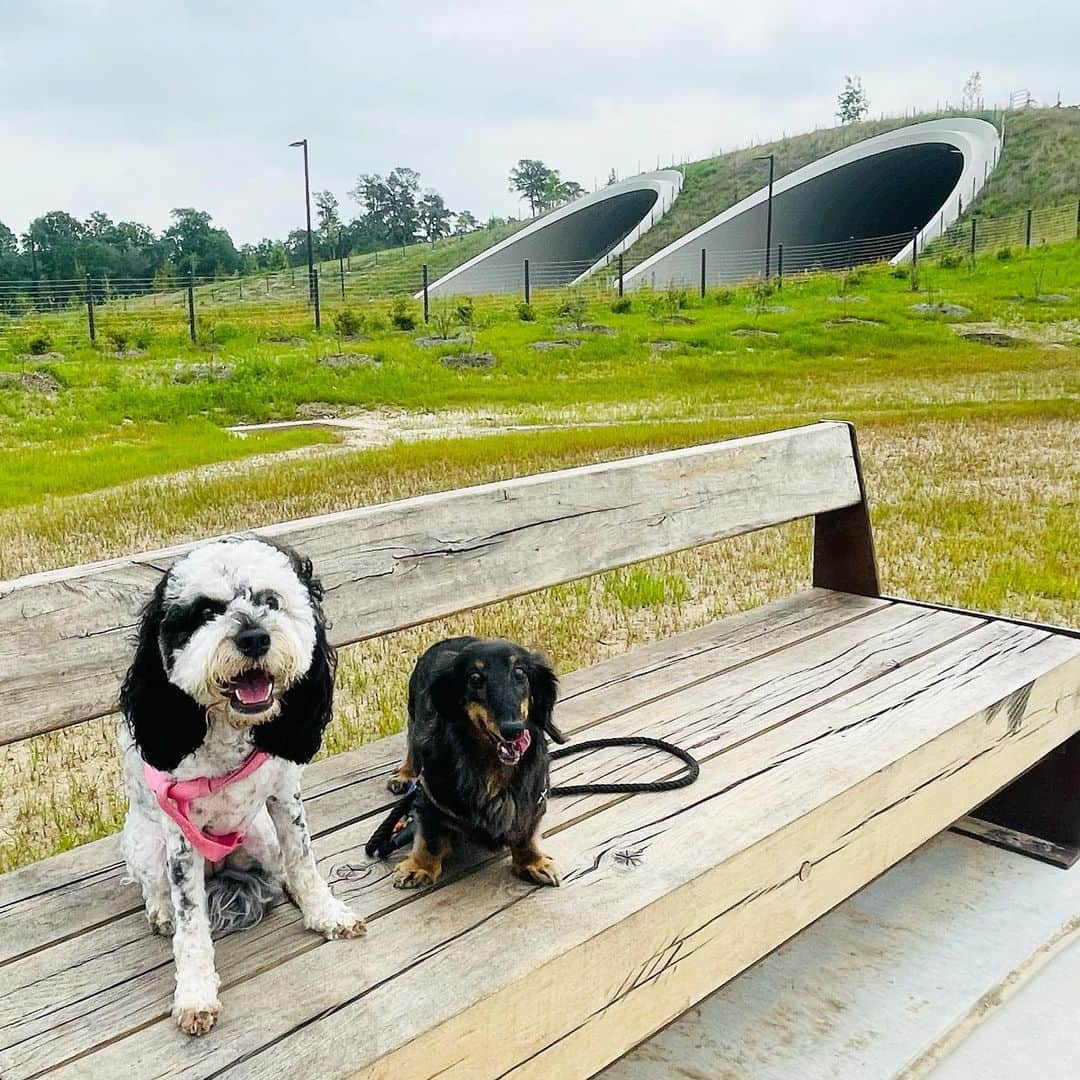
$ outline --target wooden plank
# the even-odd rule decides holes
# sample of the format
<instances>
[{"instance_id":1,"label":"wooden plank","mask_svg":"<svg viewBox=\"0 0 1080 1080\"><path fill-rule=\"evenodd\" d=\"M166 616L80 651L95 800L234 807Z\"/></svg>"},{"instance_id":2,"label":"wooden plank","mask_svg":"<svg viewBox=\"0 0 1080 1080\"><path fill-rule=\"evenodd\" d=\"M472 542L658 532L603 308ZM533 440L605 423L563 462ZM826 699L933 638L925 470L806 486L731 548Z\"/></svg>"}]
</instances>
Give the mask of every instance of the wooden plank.
<instances>
[{"instance_id":1,"label":"wooden plank","mask_svg":"<svg viewBox=\"0 0 1080 1080\"><path fill-rule=\"evenodd\" d=\"M694 812L671 814L657 797L653 814L627 816L622 833L602 813L548 841L547 846L563 865L573 864L565 890L529 896L529 913L509 903L474 932L445 939L431 970L375 985L350 972L355 990L338 1005L216 1074L231 1077L283 1077L297 1061L320 1075L410 1076L469 1075L540 1077L589 1074L653 1031L929 838L951 817L1076 728L1080 663L1075 657L1028 683L1039 647L1029 641L1026 656L997 686L1027 693L1013 732L1003 709L992 715L994 677L953 684L948 700L929 686L909 699L910 687L899 687L888 719L863 729L868 753L855 755L843 737L806 744L785 738L768 771L748 776L745 766L712 769ZM226 995L228 1006L256 1009L270 989L254 980ZM629 871L612 857L629 844L638 844L640 866ZM200 1075L202 1070L176 1064L172 1075ZM841 712L841 723L863 724L863 718ZM717 803L703 813L702 796ZM928 712L924 695L937 703Z\"/></svg>"},{"instance_id":2,"label":"wooden plank","mask_svg":"<svg viewBox=\"0 0 1080 1080\"><path fill-rule=\"evenodd\" d=\"M570 734L636 703L641 703L766 652L787 647L888 605L881 601L811 589L807 593L756 608L673 638L636 649L611 660L564 676L559 719ZM0 877L0 966L16 957L138 909L134 893L120 882L124 870L115 836ZM402 743L396 738L313 764L307 771L305 786L310 826L317 836L352 817L383 814L390 804L382 779L400 760ZM32 898L47 894L49 907L42 909Z\"/></svg>"},{"instance_id":3,"label":"wooden plank","mask_svg":"<svg viewBox=\"0 0 1080 1080\"><path fill-rule=\"evenodd\" d=\"M69 1053L86 1049L78 1040L99 1040L108 1034L113 1016L122 1025L157 1016L168 1004L172 971L167 942L149 937L141 914L136 912L7 966L0 1001L0 1048L17 1046L16 1057L0 1055L0 1066L16 1078L40 1063L36 1056L63 1044ZM936 634L952 635L957 624L979 625L977 620L948 618L941 630L927 629L924 614L858 598L811 594L807 606L817 614L803 619L790 600L735 617L697 634L699 655L691 656L690 635L681 635L678 661L666 670L654 663L635 685L642 706L637 714L618 715L616 732L636 731L644 714L656 723L661 703L673 722L686 711L681 699L702 695L702 669L712 665L709 694L726 700L734 688L751 688L770 676L755 671L762 662L772 671L781 661L784 642L824 660L818 644L824 626L842 634L829 648L842 668L870 673L894 670L904 652L921 651ZM257 930L222 943L219 966L229 980L241 979L266 967L268 954L278 962L315 947L319 941L301 930L294 908L285 907L276 923L270 919ZM316 841L316 849L327 876L344 864L363 868L367 862L360 849L374 825L371 819L356 821L346 806L340 815L349 827ZM339 881L337 889L347 900L360 899L366 912L388 910L404 900L390 885L383 867L373 873L361 869L351 881ZM622 657L581 674L598 692L591 709L606 709L616 697L614 680L601 673L610 666L626 675L627 659ZM559 720L570 730L593 719L587 694L575 694ZM561 801L553 805L552 822L579 815L578 807ZM663 677L681 690L657 704L655 684ZM721 655L714 645L724 627L730 642ZM643 760L639 767L650 773L670 765ZM580 766L570 762L561 764L557 778ZM861 637L869 640L859 656L851 650ZM263 935L272 927L277 935L268 947ZM381 754L383 776L391 767L386 755Z\"/></svg>"},{"instance_id":4,"label":"wooden plank","mask_svg":"<svg viewBox=\"0 0 1080 1080\"><path fill-rule=\"evenodd\" d=\"M410 957L439 957L448 939L485 925L503 903L514 903L529 891L511 883L501 866L492 874L482 870L471 876L483 879L483 884L468 892L466 900L454 890L467 885L470 875L463 875L456 883L408 903L409 914L405 922L396 922L399 904L389 909L386 898L393 896L384 874L373 874L343 883L342 895L360 898L362 911L377 911L370 939L358 953L333 952L333 960L319 947L272 972L263 972L250 981L259 982L262 998L257 1010L260 1018L257 1035L265 1033L281 1012L312 1010L311 1016L340 1003L335 1000L341 985L329 989L326 984L328 964L345 980L369 979L372 985L379 985L410 965ZM823 727L834 722L838 711L842 718L845 696L836 697L844 677L863 687L887 682L902 701L908 674L903 662L905 656L922 655L932 620L916 620L904 625L894 618L880 635L866 634L861 653L855 654L852 639L830 643L831 662L816 665L806 662L814 657L810 648L800 665L806 681L801 693L793 683L786 688L786 707L794 713L797 729L782 741L782 748L763 755L752 742L741 738L728 709L766 679L768 672L754 669L778 662L773 656L737 670L725 679L717 679L706 688L701 685L689 689L681 696L689 698L707 693L717 702L713 739L703 754L714 771L714 762L729 762L720 787L731 791L732 777L752 777L762 761L784 756L804 738L820 744ZM193 1058L191 1075L201 1075L251 1048L250 1032L226 1021L215 1033L212 1047L199 1045L197 1063ZM159 999L158 1012L167 1004L168 970L156 974L151 982L131 989L131 996L111 1006L129 1024L148 1023L144 1001ZM976 657L978 662L985 662L989 646L984 642L981 647L962 645L980 633L978 620L971 620L977 629L954 641L939 663L922 668L924 681L932 686L963 657ZM776 741L790 725L769 724L768 709L763 697L753 710L762 737ZM686 792L640 800L669 808L690 805L681 800L702 797L697 786ZM621 814L633 813L633 820L640 824L639 801L609 800L604 813L589 816L587 823L616 809ZM690 711L685 704L671 708L666 727L660 726L657 733L670 734L686 723ZM94 1010L93 1032L103 1040L110 1038L109 1008ZM552 808L558 836L547 842L549 846L586 826L576 822L571 828L561 827L562 807L556 802ZM280 957L278 948L261 940L251 958L270 967L269 956ZM236 971L237 953L223 955L222 969L227 981L244 976ZM593 851L581 851L567 864L585 870L593 864ZM286 1001L280 1001L264 980L276 979L290 987ZM171 1034L167 1027L157 1033L167 1041L139 1053L165 1054ZM221 944L243 951L252 935L240 935ZM860 669L877 679L870 683L844 673L846 669ZM629 714L604 726L604 733L615 733L615 726L634 722ZM363 862L355 848L352 853L341 851L333 859ZM813 704L810 687L818 686L817 709L810 714L805 711ZM1 1061L7 1071L27 1064L11 1059ZM432 994L446 990L438 984L440 976L432 972ZM944 640L954 637L959 620L950 616L952 623ZM807 732L805 716L816 716L814 732ZM608 821L597 835L610 836L613 825ZM998 640L994 657L1006 655L1006 648ZM416 1003L410 1013L424 1015L425 1004ZM122 1060L109 1056L94 1064L104 1069L107 1062ZM361 844L366 831L357 829L354 844ZM643 710L652 722L654 707ZM370 1034L366 1031L362 1039L359 1035L352 1041L363 1042ZM62 1016L55 1017L63 1034ZM657 763L647 765L655 776ZM588 900L579 895L578 905ZM398 927L391 934L387 926ZM12 1078L23 1074L12 1071ZM819 650L818 661L825 660ZM418 992L415 983L410 992Z\"/></svg>"},{"instance_id":5,"label":"wooden plank","mask_svg":"<svg viewBox=\"0 0 1080 1080\"><path fill-rule=\"evenodd\" d=\"M291 544L312 558L327 590L326 604L336 645L353 642L620 566L857 502L860 494L846 425L829 423L721 443L491 484L277 525L255 532ZM190 544L128 558L31 576L0 585L0 745L112 711L120 678L129 660L137 612L164 569Z\"/></svg>"}]
</instances>

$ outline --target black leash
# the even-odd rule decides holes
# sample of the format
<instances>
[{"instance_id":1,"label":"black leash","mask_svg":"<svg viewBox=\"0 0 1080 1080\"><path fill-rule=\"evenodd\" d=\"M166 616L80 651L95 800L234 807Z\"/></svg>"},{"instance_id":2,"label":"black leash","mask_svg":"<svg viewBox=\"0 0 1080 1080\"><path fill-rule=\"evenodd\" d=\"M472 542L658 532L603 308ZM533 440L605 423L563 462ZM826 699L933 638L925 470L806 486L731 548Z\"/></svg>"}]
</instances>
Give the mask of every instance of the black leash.
<instances>
[{"instance_id":1,"label":"black leash","mask_svg":"<svg viewBox=\"0 0 1080 1080\"><path fill-rule=\"evenodd\" d=\"M665 740L643 736L629 736L588 740L561 748L550 753L552 761L575 754L599 749L639 746L649 747L670 754L684 763L685 769L679 776L666 780L650 782L616 783L595 783L553 786L545 793L549 797L557 797L598 794L623 794L656 793L677 790L690 785L699 777L700 764L689 752ZM409 791L394 805L386 819L379 825L365 846L365 853L370 857L385 858L396 849L411 841L413 833L409 819L411 808L421 789L415 781Z\"/></svg>"}]
</instances>

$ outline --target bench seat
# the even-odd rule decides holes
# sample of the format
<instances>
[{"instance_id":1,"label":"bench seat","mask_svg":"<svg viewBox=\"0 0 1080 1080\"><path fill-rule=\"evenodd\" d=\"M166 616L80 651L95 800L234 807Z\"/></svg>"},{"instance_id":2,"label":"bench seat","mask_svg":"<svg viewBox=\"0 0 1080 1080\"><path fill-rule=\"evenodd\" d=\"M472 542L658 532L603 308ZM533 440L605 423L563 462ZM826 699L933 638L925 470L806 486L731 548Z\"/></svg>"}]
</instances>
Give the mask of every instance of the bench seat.
<instances>
[{"instance_id":1,"label":"bench seat","mask_svg":"<svg viewBox=\"0 0 1080 1080\"><path fill-rule=\"evenodd\" d=\"M281 902L258 927L217 943L223 1014L212 1035L194 1040L179 1033L169 1017L174 971L169 941L149 934L136 886L127 885L115 836L0 877L0 1075L6 1080L52 1077L490 1076L567 1077L588 1075L622 1054L1049 754L1080 729L1080 639L1003 619L818 588L645 647L565 677L556 720L572 737L650 734L675 740L703 762L699 782L676 792L634 796L587 796L551 800L543 843L564 874L562 889L535 888L511 877L505 857L458 852L437 888L416 894L393 890L387 865L366 859L362 846L391 803L384 782L401 754L400 735L315 764L307 771L307 810L319 860L335 891L370 920L366 940L327 943L302 929L296 908ZM678 763L654 752L636 749L584 754L556 764L554 783L659 779L679 771Z\"/></svg>"}]
</instances>

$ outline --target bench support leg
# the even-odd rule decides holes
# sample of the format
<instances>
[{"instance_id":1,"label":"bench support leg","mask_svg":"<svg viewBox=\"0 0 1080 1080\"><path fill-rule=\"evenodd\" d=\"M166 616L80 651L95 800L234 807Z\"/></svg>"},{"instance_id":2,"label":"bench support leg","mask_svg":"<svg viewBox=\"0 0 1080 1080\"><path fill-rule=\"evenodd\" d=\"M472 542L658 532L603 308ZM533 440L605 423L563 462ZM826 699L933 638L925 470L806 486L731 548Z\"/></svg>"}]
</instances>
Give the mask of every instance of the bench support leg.
<instances>
[{"instance_id":1,"label":"bench support leg","mask_svg":"<svg viewBox=\"0 0 1080 1080\"><path fill-rule=\"evenodd\" d=\"M1020 777L953 826L953 830L1002 848L1024 854L1066 870L1080 859L1080 733L1072 737Z\"/></svg>"}]
</instances>

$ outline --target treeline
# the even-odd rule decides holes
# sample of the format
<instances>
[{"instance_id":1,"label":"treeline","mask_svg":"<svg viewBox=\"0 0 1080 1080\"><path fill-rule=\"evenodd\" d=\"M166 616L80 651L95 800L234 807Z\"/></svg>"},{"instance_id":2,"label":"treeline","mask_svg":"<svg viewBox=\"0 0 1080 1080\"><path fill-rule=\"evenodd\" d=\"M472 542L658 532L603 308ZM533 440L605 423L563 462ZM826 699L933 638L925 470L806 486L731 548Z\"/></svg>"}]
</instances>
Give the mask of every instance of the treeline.
<instances>
[{"instance_id":1,"label":"treeline","mask_svg":"<svg viewBox=\"0 0 1080 1080\"><path fill-rule=\"evenodd\" d=\"M82 220L57 209L35 219L21 237L0 221L0 282L28 283L27 293L38 301L61 302L71 292L70 283L90 278L96 288L115 294L143 292L153 287L169 287L192 276L208 278L276 271L307 263L307 228L293 229L284 240L266 238L255 244L236 245L227 230L216 226L208 212L189 207L172 209L172 223L159 234L146 225L131 221L116 222L99 210ZM421 186L420 174L408 167L396 167L387 176L362 174L348 194L357 212L347 217L336 195L328 190L313 192L313 245L315 260L324 261L423 241L435 244L446 237L504 226L508 219L493 217L483 224L468 210L451 211L439 191ZM526 201L533 214L582 195L585 189L534 159L521 159L510 173L510 188Z\"/></svg>"}]
</instances>

